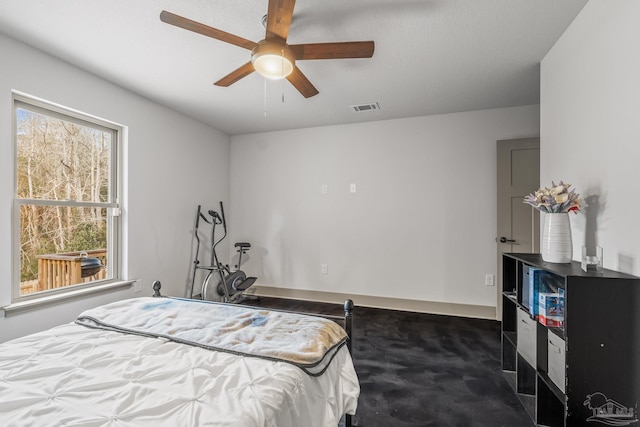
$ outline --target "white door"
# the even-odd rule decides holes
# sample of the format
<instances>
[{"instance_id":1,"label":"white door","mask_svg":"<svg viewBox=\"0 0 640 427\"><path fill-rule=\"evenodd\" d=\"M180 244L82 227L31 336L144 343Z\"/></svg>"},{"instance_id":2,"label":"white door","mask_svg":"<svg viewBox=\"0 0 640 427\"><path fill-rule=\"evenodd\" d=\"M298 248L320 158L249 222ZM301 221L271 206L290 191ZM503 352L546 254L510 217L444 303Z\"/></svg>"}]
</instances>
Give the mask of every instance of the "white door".
<instances>
[{"instance_id":1,"label":"white door","mask_svg":"<svg viewBox=\"0 0 640 427\"><path fill-rule=\"evenodd\" d=\"M539 173L540 169L539 138L521 139L505 140L497 141L497 259L497 318L501 319L502 301L502 254L506 252L529 253L539 253L539 212L523 202L524 197L539 188Z\"/></svg>"}]
</instances>

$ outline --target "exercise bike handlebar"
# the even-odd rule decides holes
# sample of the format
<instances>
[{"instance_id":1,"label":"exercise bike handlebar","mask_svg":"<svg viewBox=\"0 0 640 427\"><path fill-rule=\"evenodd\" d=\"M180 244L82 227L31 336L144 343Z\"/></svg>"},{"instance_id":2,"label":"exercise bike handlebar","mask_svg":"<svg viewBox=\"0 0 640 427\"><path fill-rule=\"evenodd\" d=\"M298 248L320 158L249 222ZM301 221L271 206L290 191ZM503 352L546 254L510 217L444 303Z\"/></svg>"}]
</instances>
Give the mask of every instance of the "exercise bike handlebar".
<instances>
[{"instance_id":1,"label":"exercise bike handlebar","mask_svg":"<svg viewBox=\"0 0 640 427\"><path fill-rule=\"evenodd\" d=\"M216 252L216 247L219 243L223 241L227 235L227 231L226 222L224 214L223 204L221 200L220 205L222 216L219 215L216 211L210 210L208 212L214 219L214 226L212 229L212 234L211 238L212 242L214 242L215 236L215 224L222 224L224 233L223 232L223 236L212 244L212 251L213 263L218 267L219 263Z\"/></svg>"},{"instance_id":2,"label":"exercise bike handlebar","mask_svg":"<svg viewBox=\"0 0 640 427\"><path fill-rule=\"evenodd\" d=\"M206 222L210 224L213 223L205 217L202 213L199 213L199 216Z\"/></svg>"},{"instance_id":3,"label":"exercise bike handlebar","mask_svg":"<svg viewBox=\"0 0 640 427\"><path fill-rule=\"evenodd\" d=\"M197 230L199 225L199 220L200 218L204 220L206 222L210 224L211 224L211 221L209 220L202 214L201 209L201 205L198 205L197 210L195 226L196 231Z\"/></svg>"},{"instance_id":4,"label":"exercise bike handlebar","mask_svg":"<svg viewBox=\"0 0 640 427\"><path fill-rule=\"evenodd\" d=\"M220 208L222 216L222 222L225 233L226 236L227 229L226 224L226 220L223 206L223 202L221 200L220 203Z\"/></svg>"}]
</instances>

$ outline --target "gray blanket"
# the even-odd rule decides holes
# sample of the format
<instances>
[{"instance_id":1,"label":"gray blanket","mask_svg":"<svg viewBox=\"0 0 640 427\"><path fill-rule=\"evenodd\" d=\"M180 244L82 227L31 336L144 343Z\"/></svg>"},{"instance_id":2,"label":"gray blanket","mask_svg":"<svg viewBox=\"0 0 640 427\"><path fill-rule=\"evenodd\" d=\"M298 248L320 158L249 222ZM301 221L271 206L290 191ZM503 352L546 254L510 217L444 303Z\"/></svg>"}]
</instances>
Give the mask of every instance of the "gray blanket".
<instances>
[{"instance_id":1,"label":"gray blanket","mask_svg":"<svg viewBox=\"0 0 640 427\"><path fill-rule=\"evenodd\" d=\"M152 337L159 337L186 344L213 350L289 363L299 367L309 375L317 376L322 374L337 352L347 342L347 335L339 325L332 321L319 317L234 305L173 298L136 298L116 302L85 311L76 319L76 323L84 326Z\"/></svg>"}]
</instances>

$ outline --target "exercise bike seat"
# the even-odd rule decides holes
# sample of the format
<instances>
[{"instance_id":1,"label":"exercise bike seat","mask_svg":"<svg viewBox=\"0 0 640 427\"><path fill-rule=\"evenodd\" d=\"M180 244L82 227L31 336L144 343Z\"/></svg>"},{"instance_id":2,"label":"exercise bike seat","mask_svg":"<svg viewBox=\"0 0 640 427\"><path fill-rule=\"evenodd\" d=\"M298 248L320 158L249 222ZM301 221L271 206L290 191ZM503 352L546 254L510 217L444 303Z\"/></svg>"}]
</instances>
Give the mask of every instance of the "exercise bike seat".
<instances>
[{"instance_id":1,"label":"exercise bike seat","mask_svg":"<svg viewBox=\"0 0 640 427\"><path fill-rule=\"evenodd\" d=\"M243 249L250 248L251 246L251 244L247 242L238 242L233 246L238 247Z\"/></svg>"}]
</instances>

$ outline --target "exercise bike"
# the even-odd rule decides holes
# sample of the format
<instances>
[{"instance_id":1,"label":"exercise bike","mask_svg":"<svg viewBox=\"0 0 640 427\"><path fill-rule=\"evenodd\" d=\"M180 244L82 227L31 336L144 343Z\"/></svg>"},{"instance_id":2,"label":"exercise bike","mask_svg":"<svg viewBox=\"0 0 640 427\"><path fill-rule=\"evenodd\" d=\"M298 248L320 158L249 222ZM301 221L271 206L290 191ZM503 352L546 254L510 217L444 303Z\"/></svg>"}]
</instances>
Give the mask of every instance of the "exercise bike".
<instances>
[{"instance_id":1,"label":"exercise bike","mask_svg":"<svg viewBox=\"0 0 640 427\"><path fill-rule=\"evenodd\" d=\"M197 243L190 294L191 299L193 295L197 272L203 270L208 271L202 283L201 294L201 299L211 301L236 302L243 297L243 293L258 279L255 277L249 277L240 269L242 257L251 247L250 243L244 242L238 242L233 246L237 248L238 262L233 272L228 265L220 263L216 251L216 247L227 235L226 221L222 202L220 202L220 214L213 210L207 210L208 217L202 213L200 204L197 208L195 227L195 235ZM198 257L201 243L198 232L200 219L211 225L211 265L201 265ZM223 225L224 234L220 239L215 240L216 225Z\"/></svg>"}]
</instances>

